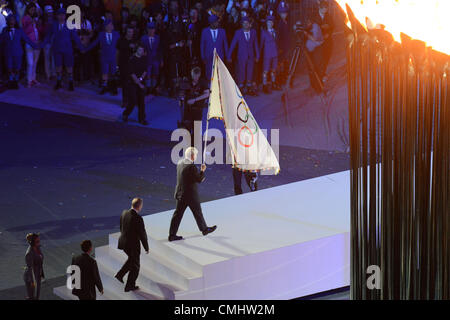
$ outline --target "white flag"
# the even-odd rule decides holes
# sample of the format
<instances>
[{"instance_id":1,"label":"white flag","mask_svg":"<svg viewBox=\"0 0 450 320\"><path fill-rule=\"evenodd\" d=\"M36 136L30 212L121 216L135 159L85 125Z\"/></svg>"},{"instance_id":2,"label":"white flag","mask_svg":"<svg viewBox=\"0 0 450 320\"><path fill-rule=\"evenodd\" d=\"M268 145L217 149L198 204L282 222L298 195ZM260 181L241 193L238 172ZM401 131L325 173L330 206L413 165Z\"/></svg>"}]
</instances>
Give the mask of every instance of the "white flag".
<instances>
[{"instance_id":1,"label":"white flag","mask_svg":"<svg viewBox=\"0 0 450 320\"><path fill-rule=\"evenodd\" d=\"M223 120L226 132L227 140L231 154L233 166L245 171L252 171L267 170L264 174L278 174L280 167L276 156L266 137L259 127L240 91L225 65L218 55L215 53L211 83L211 91L209 100L208 119L215 118Z\"/></svg>"}]
</instances>

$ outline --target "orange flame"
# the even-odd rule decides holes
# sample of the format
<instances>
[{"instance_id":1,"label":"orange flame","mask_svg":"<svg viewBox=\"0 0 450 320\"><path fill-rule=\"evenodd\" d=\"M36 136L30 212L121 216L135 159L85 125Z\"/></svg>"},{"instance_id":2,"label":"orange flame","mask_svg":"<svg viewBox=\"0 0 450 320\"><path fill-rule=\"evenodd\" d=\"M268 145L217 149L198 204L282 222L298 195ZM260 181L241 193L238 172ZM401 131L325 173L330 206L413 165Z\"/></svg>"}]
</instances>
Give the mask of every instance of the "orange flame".
<instances>
[{"instance_id":1,"label":"orange flame","mask_svg":"<svg viewBox=\"0 0 450 320\"><path fill-rule=\"evenodd\" d=\"M345 12L347 3L358 20L366 29L380 28L382 24L385 30L391 33L396 41L401 42L400 33L403 33L414 39L420 40L426 42L427 46L431 46L434 50L442 52L450 55L450 19L448 18L450 11L450 0L335 0Z\"/></svg>"}]
</instances>

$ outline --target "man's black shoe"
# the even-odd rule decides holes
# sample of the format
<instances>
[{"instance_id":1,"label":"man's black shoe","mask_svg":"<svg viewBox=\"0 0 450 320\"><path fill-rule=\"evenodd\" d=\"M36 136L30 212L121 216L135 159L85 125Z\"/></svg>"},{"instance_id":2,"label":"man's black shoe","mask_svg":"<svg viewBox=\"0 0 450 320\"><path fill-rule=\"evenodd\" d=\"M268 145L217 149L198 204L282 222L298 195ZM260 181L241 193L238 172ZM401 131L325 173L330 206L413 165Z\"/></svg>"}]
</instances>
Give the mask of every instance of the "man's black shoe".
<instances>
[{"instance_id":1,"label":"man's black shoe","mask_svg":"<svg viewBox=\"0 0 450 320\"><path fill-rule=\"evenodd\" d=\"M18 81L14 81L13 84L13 89L15 89L15 90L19 89L19 86Z\"/></svg>"},{"instance_id":2,"label":"man's black shoe","mask_svg":"<svg viewBox=\"0 0 450 320\"><path fill-rule=\"evenodd\" d=\"M111 91L111 95L115 96L118 95L118 91L117 86L113 85Z\"/></svg>"},{"instance_id":3,"label":"man's black shoe","mask_svg":"<svg viewBox=\"0 0 450 320\"><path fill-rule=\"evenodd\" d=\"M175 235L170 236L168 237L168 241L173 242L171 241L183 240L183 237L181 236Z\"/></svg>"},{"instance_id":4,"label":"man's black shoe","mask_svg":"<svg viewBox=\"0 0 450 320\"><path fill-rule=\"evenodd\" d=\"M74 86L73 81L69 81L68 90L70 91L74 91Z\"/></svg>"},{"instance_id":5,"label":"man's black shoe","mask_svg":"<svg viewBox=\"0 0 450 320\"><path fill-rule=\"evenodd\" d=\"M101 91L99 93L100 95L104 95L107 91L107 87L106 86L102 86Z\"/></svg>"},{"instance_id":6,"label":"man's black shoe","mask_svg":"<svg viewBox=\"0 0 450 320\"><path fill-rule=\"evenodd\" d=\"M133 286L135 287L128 287L130 288L126 287L125 287L124 291L126 292L138 290L140 288L137 286Z\"/></svg>"},{"instance_id":7,"label":"man's black shoe","mask_svg":"<svg viewBox=\"0 0 450 320\"><path fill-rule=\"evenodd\" d=\"M128 116L124 115L122 115L122 118L123 122L128 122Z\"/></svg>"},{"instance_id":8,"label":"man's black shoe","mask_svg":"<svg viewBox=\"0 0 450 320\"><path fill-rule=\"evenodd\" d=\"M149 124L146 120L141 120L143 121L139 121L140 124L146 126Z\"/></svg>"},{"instance_id":9,"label":"man's black shoe","mask_svg":"<svg viewBox=\"0 0 450 320\"><path fill-rule=\"evenodd\" d=\"M208 228L202 232L204 236L205 236L210 233L214 232L217 228L216 224L215 226L210 227L206 227Z\"/></svg>"},{"instance_id":10,"label":"man's black shoe","mask_svg":"<svg viewBox=\"0 0 450 320\"><path fill-rule=\"evenodd\" d=\"M124 283L123 278L118 276L116 273L115 277L119 282Z\"/></svg>"}]
</instances>

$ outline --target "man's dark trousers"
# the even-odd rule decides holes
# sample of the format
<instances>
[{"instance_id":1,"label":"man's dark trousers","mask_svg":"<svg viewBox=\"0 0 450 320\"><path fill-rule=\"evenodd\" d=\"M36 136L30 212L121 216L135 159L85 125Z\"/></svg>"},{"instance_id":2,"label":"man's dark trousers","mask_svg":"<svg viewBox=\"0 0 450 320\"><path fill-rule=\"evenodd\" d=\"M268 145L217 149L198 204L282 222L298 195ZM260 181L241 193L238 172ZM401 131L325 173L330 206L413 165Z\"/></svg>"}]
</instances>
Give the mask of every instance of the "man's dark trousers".
<instances>
[{"instance_id":1,"label":"man's dark trousers","mask_svg":"<svg viewBox=\"0 0 450 320\"><path fill-rule=\"evenodd\" d=\"M178 229L186 209L188 207L190 208L193 214L199 229L203 232L208 228L205 221L203 215L200 203L196 201L192 201L186 202L183 200L177 200L176 209L172 218L170 227L169 234L173 236L177 234Z\"/></svg>"},{"instance_id":2,"label":"man's dark trousers","mask_svg":"<svg viewBox=\"0 0 450 320\"><path fill-rule=\"evenodd\" d=\"M145 120L146 119L145 110L145 91L138 86L138 85L130 83L127 89L127 95L128 105L126 109L123 114L124 115L128 117L132 112L135 106L137 105L138 107L138 120L141 122Z\"/></svg>"},{"instance_id":3,"label":"man's dark trousers","mask_svg":"<svg viewBox=\"0 0 450 320\"><path fill-rule=\"evenodd\" d=\"M128 258L124 265L123 266L119 271L117 274L118 277L123 278L127 272L129 272L126 285L126 288L131 288L136 286L136 281L139 274L140 266L140 253L133 250L126 249L123 251L127 254Z\"/></svg>"}]
</instances>

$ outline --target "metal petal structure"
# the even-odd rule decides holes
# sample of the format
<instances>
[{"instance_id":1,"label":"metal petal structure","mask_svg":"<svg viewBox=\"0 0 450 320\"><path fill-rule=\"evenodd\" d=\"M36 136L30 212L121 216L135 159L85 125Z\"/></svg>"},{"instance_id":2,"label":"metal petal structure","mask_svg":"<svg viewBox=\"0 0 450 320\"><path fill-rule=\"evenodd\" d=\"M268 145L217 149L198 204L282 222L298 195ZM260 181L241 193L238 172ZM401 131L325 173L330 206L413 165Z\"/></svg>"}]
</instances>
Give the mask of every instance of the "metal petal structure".
<instances>
[{"instance_id":1,"label":"metal petal structure","mask_svg":"<svg viewBox=\"0 0 450 320\"><path fill-rule=\"evenodd\" d=\"M357 19L348 5L346 11L349 22L347 57L351 170L351 299L450 299L450 182L449 178L450 164L450 127L450 92L449 87L450 67L450 55L433 50L424 43L402 34L400 43L395 41L391 34L381 28L369 29ZM370 266L378 266L380 271L380 288L369 289L368 282Z\"/></svg>"}]
</instances>

